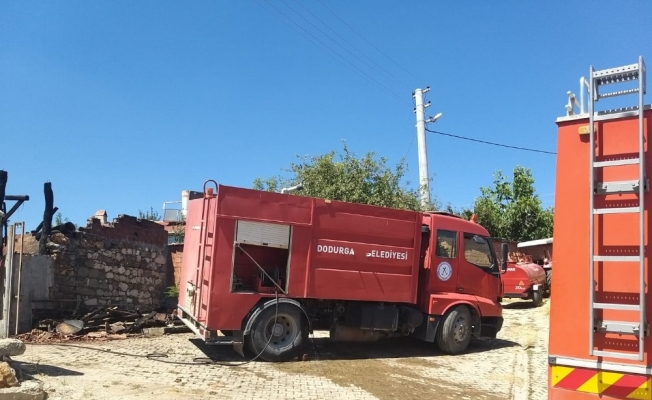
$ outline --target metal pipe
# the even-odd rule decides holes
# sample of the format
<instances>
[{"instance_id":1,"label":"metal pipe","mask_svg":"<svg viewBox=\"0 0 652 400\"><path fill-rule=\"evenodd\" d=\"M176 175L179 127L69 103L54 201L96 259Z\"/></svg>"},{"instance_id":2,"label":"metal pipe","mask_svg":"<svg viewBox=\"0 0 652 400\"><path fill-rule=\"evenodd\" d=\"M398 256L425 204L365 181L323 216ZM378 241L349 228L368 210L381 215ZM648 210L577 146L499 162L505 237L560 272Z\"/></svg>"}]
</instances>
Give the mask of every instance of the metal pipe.
<instances>
[{"instance_id":1,"label":"metal pipe","mask_svg":"<svg viewBox=\"0 0 652 400\"><path fill-rule=\"evenodd\" d=\"M21 244L20 248L18 270L17 289L16 304L15 331L15 335L19 335L19 326L20 304L20 300L22 281L21 277L22 271L22 263L24 251L24 245L25 222L21 222Z\"/></svg>"},{"instance_id":2,"label":"metal pipe","mask_svg":"<svg viewBox=\"0 0 652 400\"><path fill-rule=\"evenodd\" d=\"M584 107L585 102L584 91L586 90L590 90L588 86L588 83L585 77L582 76L580 79L580 93L579 91L580 97L580 114L584 114L585 112L585 105Z\"/></svg>"},{"instance_id":3,"label":"metal pipe","mask_svg":"<svg viewBox=\"0 0 652 400\"><path fill-rule=\"evenodd\" d=\"M302 190L303 189L303 185L302 184L298 184L292 187L282 188L280 193L285 194L298 190Z\"/></svg>"},{"instance_id":4,"label":"metal pipe","mask_svg":"<svg viewBox=\"0 0 652 400\"><path fill-rule=\"evenodd\" d=\"M594 123L594 107L593 100L594 86L595 82L593 78L594 69L591 65L589 70L590 82L590 87L588 107L589 107L589 149L590 153L589 168L589 184L590 188L589 199L589 208L588 212L589 216L589 290L589 339L588 344L590 357L594 355L594 296L594 212L594 169L595 149L594 142L595 138Z\"/></svg>"},{"instance_id":5,"label":"metal pipe","mask_svg":"<svg viewBox=\"0 0 652 400\"><path fill-rule=\"evenodd\" d=\"M639 118L638 122L639 138L639 212L639 304L639 361L643 361L644 357L644 347L646 326L645 325L646 319L645 272L645 209L644 194L646 185L645 178L646 178L645 171L646 167L645 163L644 140L644 85L645 80L644 71L644 64L643 57L639 56L638 66L639 78L638 108Z\"/></svg>"}]
</instances>

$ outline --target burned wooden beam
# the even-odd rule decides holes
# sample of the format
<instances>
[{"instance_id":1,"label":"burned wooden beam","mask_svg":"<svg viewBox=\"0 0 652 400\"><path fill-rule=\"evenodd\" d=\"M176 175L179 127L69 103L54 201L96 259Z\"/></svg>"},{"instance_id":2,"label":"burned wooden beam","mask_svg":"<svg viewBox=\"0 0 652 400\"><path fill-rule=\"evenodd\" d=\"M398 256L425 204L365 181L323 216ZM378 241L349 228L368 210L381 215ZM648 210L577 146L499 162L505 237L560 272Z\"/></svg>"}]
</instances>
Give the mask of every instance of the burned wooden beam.
<instances>
[{"instance_id":1,"label":"burned wooden beam","mask_svg":"<svg viewBox=\"0 0 652 400\"><path fill-rule=\"evenodd\" d=\"M31 233L34 234L38 234L41 229L43 225L43 221L41 221L37 226ZM53 214L54 214L58 211L58 207L54 207L53 210ZM37 238L38 239L40 238L40 234Z\"/></svg>"},{"instance_id":2,"label":"burned wooden beam","mask_svg":"<svg viewBox=\"0 0 652 400\"><path fill-rule=\"evenodd\" d=\"M29 196L23 195L25 196L17 196L9 195L5 197L5 200L15 200L16 202L9 211L8 211L4 217L5 219L9 219L14 213L25 201L29 200Z\"/></svg>"},{"instance_id":3,"label":"burned wooden beam","mask_svg":"<svg viewBox=\"0 0 652 400\"><path fill-rule=\"evenodd\" d=\"M1 170L0 171L0 245L4 245L7 228L6 222L6 218L4 214L6 210L4 200L5 202L5 193L8 176L7 171ZM2 229L4 226L4 236Z\"/></svg>"},{"instance_id":4,"label":"burned wooden beam","mask_svg":"<svg viewBox=\"0 0 652 400\"><path fill-rule=\"evenodd\" d=\"M43 231L39 241L39 254L44 255L46 254L46 246L49 235L51 230L51 226L53 214L53 206L54 198L51 183L47 181L44 185L45 206L43 222Z\"/></svg>"}]
</instances>

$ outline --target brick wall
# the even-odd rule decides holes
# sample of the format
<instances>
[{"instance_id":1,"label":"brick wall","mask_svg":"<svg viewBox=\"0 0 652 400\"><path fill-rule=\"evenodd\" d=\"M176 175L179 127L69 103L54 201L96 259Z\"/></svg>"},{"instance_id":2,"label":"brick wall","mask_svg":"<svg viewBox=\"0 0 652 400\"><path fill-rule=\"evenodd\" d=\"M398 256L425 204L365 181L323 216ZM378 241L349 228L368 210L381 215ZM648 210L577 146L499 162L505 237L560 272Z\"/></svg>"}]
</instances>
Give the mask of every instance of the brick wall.
<instances>
[{"instance_id":1,"label":"brick wall","mask_svg":"<svg viewBox=\"0 0 652 400\"><path fill-rule=\"evenodd\" d=\"M178 288L180 284L181 272L183 253L183 244L174 244L168 246L169 252L168 250L169 257L168 266L169 270L170 268L171 274L169 282L174 282L174 285Z\"/></svg>"},{"instance_id":2,"label":"brick wall","mask_svg":"<svg viewBox=\"0 0 652 400\"><path fill-rule=\"evenodd\" d=\"M124 215L121 215L110 224L102 224L100 220L96 218L92 218L88 220L87 227L81 227L79 230L96 236L111 239L117 239L123 241L157 244L167 243L167 238L168 234L164 228L156 222L147 220L142 220L132 216Z\"/></svg>"}]
</instances>

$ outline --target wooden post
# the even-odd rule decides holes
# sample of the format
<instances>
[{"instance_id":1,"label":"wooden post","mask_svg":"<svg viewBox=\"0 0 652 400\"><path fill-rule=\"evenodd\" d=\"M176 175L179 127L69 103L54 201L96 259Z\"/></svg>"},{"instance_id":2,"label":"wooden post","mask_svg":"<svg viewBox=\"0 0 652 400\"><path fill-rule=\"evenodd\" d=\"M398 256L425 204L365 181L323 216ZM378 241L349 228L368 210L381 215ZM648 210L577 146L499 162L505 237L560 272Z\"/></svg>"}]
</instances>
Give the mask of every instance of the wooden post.
<instances>
[{"instance_id":1,"label":"wooden post","mask_svg":"<svg viewBox=\"0 0 652 400\"><path fill-rule=\"evenodd\" d=\"M44 255L46 254L46 245L50 234L53 215L53 203L54 203L52 187L50 182L44 183L45 208L43 220L43 226L39 243L39 254Z\"/></svg>"},{"instance_id":2,"label":"wooden post","mask_svg":"<svg viewBox=\"0 0 652 400\"><path fill-rule=\"evenodd\" d=\"M0 170L0 208L2 208L2 204L4 203L6 186L8 178L8 171ZM0 250L3 248L5 241L3 234L3 229L5 226L5 216L0 216ZM3 253L0 251L0 259ZM2 261L0 261L0 264L2 264Z\"/></svg>"}]
</instances>

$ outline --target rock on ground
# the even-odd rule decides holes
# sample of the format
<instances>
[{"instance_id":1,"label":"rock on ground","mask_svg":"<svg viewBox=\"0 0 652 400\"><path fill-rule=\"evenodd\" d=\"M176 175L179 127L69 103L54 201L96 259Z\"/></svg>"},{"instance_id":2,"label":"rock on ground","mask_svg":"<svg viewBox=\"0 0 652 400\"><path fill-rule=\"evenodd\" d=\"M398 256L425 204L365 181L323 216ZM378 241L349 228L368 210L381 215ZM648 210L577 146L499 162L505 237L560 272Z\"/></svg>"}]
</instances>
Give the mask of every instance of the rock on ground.
<instances>
[{"instance_id":1,"label":"rock on ground","mask_svg":"<svg viewBox=\"0 0 652 400\"><path fill-rule=\"evenodd\" d=\"M7 388L0 389L0 400L46 400L46 395L43 389L43 383L35 380L28 380L21 383L21 386L17 387Z\"/></svg>"},{"instance_id":2,"label":"rock on ground","mask_svg":"<svg viewBox=\"0 0 652 400\"><path fill-rule=\"evenodd\" d=\"M0 339L0 358L2 357L9 356L7 357L18 356L24 354L26 347L24 343L20 340L11 338L5 339Z\"/></svg>"},{"instance_id":3,"label":"rock on ground","mask_svg":"<svg viewBox=\"0 0 652 400\"><path fill-rule=\"evenodd\" d=\"M16 377L15 372L9 365L7 362L0 362L0 388L5 388L16 387L20 385Z\"/></svg>"}]
</instances>

